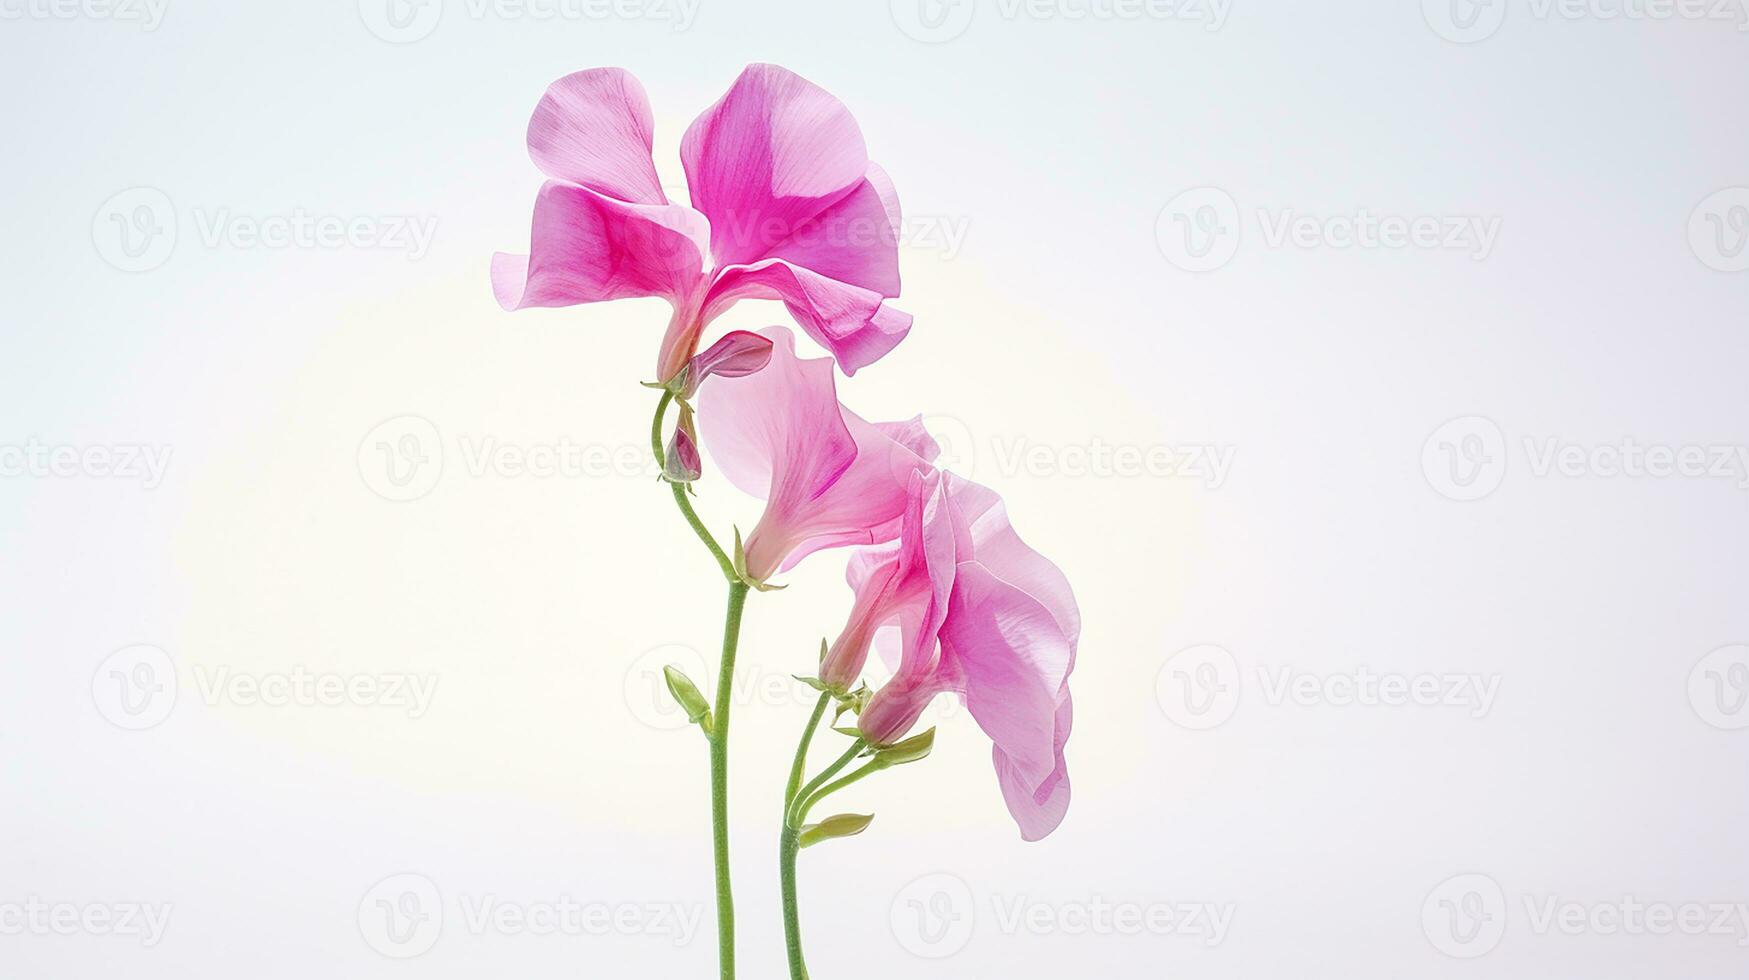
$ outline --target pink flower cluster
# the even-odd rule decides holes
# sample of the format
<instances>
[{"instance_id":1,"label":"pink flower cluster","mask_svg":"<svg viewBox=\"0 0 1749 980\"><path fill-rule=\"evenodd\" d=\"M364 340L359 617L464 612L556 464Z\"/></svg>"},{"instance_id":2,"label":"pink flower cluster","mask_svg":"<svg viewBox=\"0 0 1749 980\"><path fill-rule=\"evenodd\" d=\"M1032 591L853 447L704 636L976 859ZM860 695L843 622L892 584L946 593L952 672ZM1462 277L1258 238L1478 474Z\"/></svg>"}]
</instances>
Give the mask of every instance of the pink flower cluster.
<instances>
[{"instance_id":1,"label":"pink flower cluster","mask_svg":"<svg viewBox=\"0 0 1749 980\"><path fill-rule=\"evenodd\" d=\"M823 686L848 697L874 648L889 659L893 677L860 704L858 731L874 747L904 740L937 694L956 694L993 744L993 762L1004 799L1026 840L1041 839L1062 823L1071 791L1063 755L1073 717L1069 688L1080 628L1078 607L1064 574L1017 535L996 492L936 466L939 450L919 419L870 423L838 402L835 379L879 360L906 336L912 320L885 302L898 294L898 202L886 175L869 160L858 125L837 98L775 65L753 65L687 129L680 147L692 206L669 202L651 160L652 113L640 84L619 68L579 72L551 85L527 129L529 152L548 179L536 199L529 256L496 255L491 278L505 308L572 305L635 296L662 296L674 309L658 355L658 378L683 404L682 422L669 446L669 478L689 482L701 473L689 400L696 398L698 435L726 480L766 503L744 544L739 574L757 586L821 549L856 545L847 572L853 597L847 621L819 668ZM829 357L802 358L787 327L731 332L700 354L700 340L712 320L741 298L776 299Z\"/></svg>"}]
</instances>

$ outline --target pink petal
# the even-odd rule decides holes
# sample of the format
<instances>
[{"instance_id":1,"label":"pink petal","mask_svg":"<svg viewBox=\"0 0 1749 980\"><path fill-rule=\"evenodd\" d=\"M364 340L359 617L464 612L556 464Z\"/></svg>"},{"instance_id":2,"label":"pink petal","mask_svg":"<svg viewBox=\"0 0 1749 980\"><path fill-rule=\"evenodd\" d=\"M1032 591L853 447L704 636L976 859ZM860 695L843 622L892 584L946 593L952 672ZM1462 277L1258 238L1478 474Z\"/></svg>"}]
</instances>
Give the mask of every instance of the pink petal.
<instances>
[{"instance_id":1,"label":"pink petal","mask_svg":"<svg viewBox=\"0 0 1749 980\"><path fill-rule=\"evenodd\" d=\"M884 304L880 293L834 280L776 258L751 265L734 266L720 270L705 300L704 320L709 320L740 298L780 299L804 331L831 353L847 376L879 359L903 340L911 325L911 317Z\"/></svg>"},{"instance_id":2,"label":"pink petal","mask_svg":"<svg viewBox=\"0 0 1749 980\"><path fill-rule=\"evenodd\" d=\"M846 572L855 595L847 626L830 648L819 677L840 689L848 689L862 671L876 630L896 617L907 616L902 661L913 673L935 646L935 634L946 611L955 568L954 537L939 475L918 472L911 477L899 537L893 545L872 547L854 556Z\"/></svg>"},{"instance_id":3,"label":"pink petal","mask_svg":"<svg viewBox=\"0 0 1749 980\"><path fill-rule=\"evenodd\" d=\"M552 83L538 103L527 127L527 144L532 161L549 177L586 187L629 203L667 204L652 160L653 118L647 96L635 77L620 68L597 68L570 74Z\"/></svg>"},{"instance_id":4,"label":"pink petal","mask_svg":"<svg viewBox=\"0 0 1749 980\"><path fill-rule=\"evenodd\" d=\"M708 349L694 356L688 363L684 389L681 393L682 398L691 398L706 379L714 375L725 377L740 377L760 371L769 363L773 348L772 340L754 332L741 330L727 333Z\"/></svg>"},{"instance_id":5,"label":"pink petal","mask_svg":"<svg viewBox=\"0 0 1749 980\"><path fill-rule=\"evenodd\" d=\"M768 500L767 512L803 506L830 486L852 463L858 450L836 397L835 377L830 358L802 359L796 356L793 333L782 327L771 327L760 333L774 342L770 360L763 370L738 378L715 377L700 389L700 422L705 443L715 463L729 481L744 492Z\"/></svg>"},{"instance_id":6,"label":"pink petal","mask_svg":"<svg viewBox=\"0 0 1749 980\"><path fill-rule=\"evenodd\" d=\"M869 165L860 129L842 103L814 84L778 66L754 64L745 69L726 94L693 122L682 139L681 154L694 204L712 223L712 253L718 266L756 262L771 255L774 248L864 180Z\"/></svg>"},{"instance_id":7,"label":"pink petal","mask_svg":"<svg viewBox=\"0 0 1749 980\"><path fill-rule=\"evenodd\" d=\"M761 257L779 258L833 280L867 289L888 298L900 295L900 276L898 263L899 205L892 183L883 170L871 163L866 178L828 208L798 225L788 237L770 244Z\"/></svg>"},{"instance_id":8,"label":"pink petal","mask_svg":"<svg viewBox=\"0 0 1749 980\"><path fill-rule=\"evenodd\" d=\"M702 277L702 241L706 229L703 217L683 206L629 204L572 184L550 181L541 188L534 210L529 257L496 254L492 266L493 290L504 309L563 306L629 297L662 296L676 302L696 291Z\"/></svg>"},{"instance_id":9,"label":"pink petal","mask_svg":"<svg viewBox=\"0 0 1749 980\"><path fill-rule=\"evenodd\" d=\"M940 630L942 673L956 677L970 713L1008 760L1013 781L1033 793L1056 771L1055 723L1063 682L1073 658L1072 646L1049 610L1025 593L999 579L978 562L962 561L958 566L949 613Z\"/></svg>"},{"instance_id":10,"label":"pink petal","mask_svg":"<svg viewBox=\"0 0 1749 980\"><path fill-rule=\"evenodd\" d=\"M1026 544L1012 528L1000 496L988 488L950 473L947 477L950 498L957 511L956 522L965 529L970 541L968 554L1004 581L1021 589L1049 609L1073 648L1078 642L1081 625L1078 607L1067 579L1056 565Z\"/></svg>"},{"instance_id":11,"label":"pink petal","mask_svg":"<svg viewBox=\"0 0 1749 980\"><path fill-rule=\"evenodd\" d=\"M1026 777L1013 763L1000 747L993 748L993 761L1006 805L1027 841L1037 841L1049 835L1062 823L1070 803L1071 787L1063 752L1072 727L1072 701L1065 690L1056 715L1054 736L1056 764L1052 774L1035 787L1028 786Z\"/></svg>"},{"instance_id":12,"label":"pink petal","mask_svg":"<svg viewBox=\"0 0 1749 980\"><path fill-rule=\"evenodd\" d=\"M749 575L761 580L821 548L886 541L898 535L912 473L927 471L931 462L887 436L880 428L841 408L837 401L831 360L797 358L791 331L775 326L761 333L775 341L770 363L760 372L740 378L713 377L700 389L700 414L706 444L718 466L736 487L767 500L765 512L745 543Z\"/></svg>"}]
</instances>

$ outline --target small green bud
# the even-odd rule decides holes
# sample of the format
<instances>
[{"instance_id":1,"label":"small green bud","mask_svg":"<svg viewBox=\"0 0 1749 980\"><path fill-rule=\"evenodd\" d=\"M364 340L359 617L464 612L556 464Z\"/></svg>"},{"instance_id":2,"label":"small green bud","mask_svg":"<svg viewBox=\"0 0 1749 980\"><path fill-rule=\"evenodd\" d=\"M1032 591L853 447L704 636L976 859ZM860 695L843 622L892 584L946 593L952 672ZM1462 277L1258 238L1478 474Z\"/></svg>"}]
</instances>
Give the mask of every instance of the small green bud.
<instances>
[{"instance_id":1,"label":"small green bud","mask_svg":"<svg viewBox=\"0 0 1749 980\"><path fill-rule=\"evenodd\" d=\"M687 714L689 723L699 724L707 734L711 731L712 720L709 702L686 674L676 667L669 665L663 669L666 684L671 694Z\"/></svg>"},{"instance_id":2,"label":"small green bud","mask_svg":"<svg viewBox=\"0 0 1749 980\"><path fill-rule=\"evenodd\" d=\"M818 823L806 825L801 830L799 836L799 846L803 849L826 840L849 837L861 834L872 822L874 815L840 814L826 818Z\"/></svg>"}]
</instances>

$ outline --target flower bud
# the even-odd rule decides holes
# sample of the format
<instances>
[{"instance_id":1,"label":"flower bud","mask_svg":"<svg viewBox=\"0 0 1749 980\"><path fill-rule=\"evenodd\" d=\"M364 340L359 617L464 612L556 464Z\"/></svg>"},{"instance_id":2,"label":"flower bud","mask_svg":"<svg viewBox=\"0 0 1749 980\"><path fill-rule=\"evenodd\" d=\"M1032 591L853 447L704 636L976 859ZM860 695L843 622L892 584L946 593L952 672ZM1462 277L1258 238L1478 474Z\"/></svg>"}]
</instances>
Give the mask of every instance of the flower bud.
<instances>
[{"instance_id":1,"label":"flower bud","mask_svg":"<svg viewBox=\"0 0 1749 980\"><path fill-rule=\"evenodd\" d=\"M688 484L698 479L702 473L702 461L698 450L692 411L682 404L680 419L665 449L662 479L674 484Z\"/></svg>"},{"instance_id":2,"label":"flower bud","mask_svg":"<svg viewBox=\"0 0 1749 980\"><path fill-rule=\"evenodd\" d=\"M903 687L896 683L890 682L873 694L859 715L858 728L863 738L876 747L893 746L906 736L933 698L933 692Z\"/></svg>"},{"instance_id":3,"label":"flower bud","mask_svg":"<svg viewBox=\"0 0 1749 980\"><path fill-rule=\"evenodd\" d=\"M798 840L799 848L806 848L822 841L859 835L872 823L873 815L839 814L824 819L818 823L805 826L801 829Z\"/></svg>"},{"instance_id":4,"label":"flower bud","mask_svg":"<svg viewBox=\"0 0 1749 980\"><path fill-rule=\"evenodd\" d=\"M702 693L686 674L674 666L670 665L663 668L664 678L669 691L679 705L686 711L689 723L699 724L708 734L711 729L712 721L709 703Z\"/></svg>"},{"instance_id":5,"label":"flower bud","mask_svg":"<svg viewBox=\"0 0 1749 980\"><path fill-rule=\"evenodd\" d=\"M773 341L751 331L731 331L706 350L691 359L678 377L679 387L677 393L681 399L691 399L705 379L713 375L725 377L740 377L752 374L764 368L772 356Z\"/></svg>"}]
</instances>

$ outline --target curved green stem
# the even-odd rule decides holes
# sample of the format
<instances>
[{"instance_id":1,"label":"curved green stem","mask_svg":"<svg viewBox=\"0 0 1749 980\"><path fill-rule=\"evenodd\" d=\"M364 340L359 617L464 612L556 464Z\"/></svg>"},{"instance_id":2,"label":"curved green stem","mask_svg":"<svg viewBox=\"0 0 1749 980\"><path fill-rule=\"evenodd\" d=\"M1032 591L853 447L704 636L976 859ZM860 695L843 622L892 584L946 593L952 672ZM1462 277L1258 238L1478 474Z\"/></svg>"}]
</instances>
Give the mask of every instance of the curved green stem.
<instances>
[{"instance_id":1,"label":"curved green stem","mask_svg":"<svg viewBox=\"0 0 1749 980\"><path fill-rule=\"evenodd\" d=\"M812 807L827 796L853 784L876 772L889 768L888 764L877 759L868 763L845 776L820 788L793 805L793 821L798 826L803 823Z\"/></svg>"},{"instance_id":2,"label":"curved green stem","mask_svg":"<svg viewBox=\"0 0 1749 980\"><path fill-rule=\"evenodd\" d=\"M740 581L732 561L717 542L698 516L687 497L686 487L677 483L671 483L670 488L677 505L687 522L709 551L726 578L732 582ZM672 391L665 390L659 402L653 418L651 433L651 447L659 468L665 465L665 454L662 437L663 423L666 411L675 397Z\"/></svg>"},{"instance_id":3,"label":"curved green stem","mask_svg":"<svg viewBox=\"0 0 1749 980\"><path fill-rule=\"evenodd\" d=\"M799 831L788 826L788 809L800 792L805 771L807 753L814 735L831 700L830 693L822 693L800 740L785 791L785 819L780 838L780 875L782 890L782 911L789 968L791 980L806 980L807 974L801 946L797 884L797 856L799 852Z\"/></svg>"},{"instance_id":4,"label":"curved green stem","mask_svg":"<svg viewBox=\"0 0 1749 980\"><path fill-rule=\"evenodd\" d=\"M859 737L844 754L805 786L797 795L786 812L786 827L799 830L801 825L798 812L801 803L808 798L827 781L850 764L867 745Z\"/></svg>"}]
</instances>

